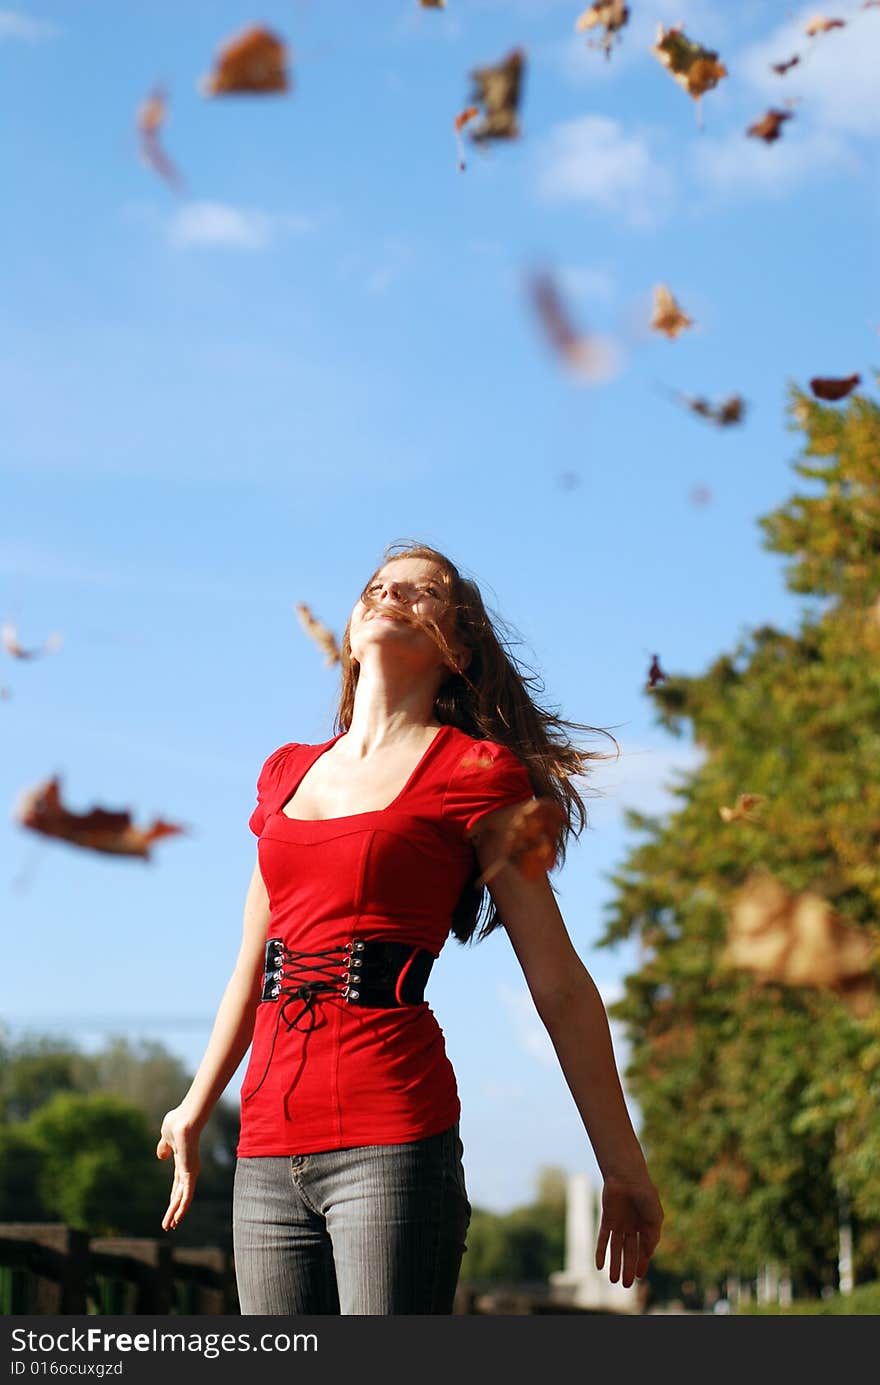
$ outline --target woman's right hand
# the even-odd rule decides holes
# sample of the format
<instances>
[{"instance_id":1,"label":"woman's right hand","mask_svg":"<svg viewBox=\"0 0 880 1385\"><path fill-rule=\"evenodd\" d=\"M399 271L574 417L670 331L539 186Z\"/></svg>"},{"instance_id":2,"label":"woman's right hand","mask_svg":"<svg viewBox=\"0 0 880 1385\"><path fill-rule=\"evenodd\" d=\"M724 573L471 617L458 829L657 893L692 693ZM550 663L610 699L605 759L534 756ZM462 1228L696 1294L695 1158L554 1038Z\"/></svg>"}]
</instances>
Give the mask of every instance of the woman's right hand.
<instances>
[{"instance_id":1,"label":"woman's right hand","mask_svg":"<svg viewBox=\"0 0 880 1385\"><path fill-rule=\"evenodd\" d=\"M196 1181L201 1165L199 1150L200 1128L194 1125L179 1106L167 1112L162 1122L156 1154L161 1161L174 1156L174 1175L168 1208L162 1220L162 1228L167 1231L176 1227L186 1212L193 1198Z\"/></svg>"}]
</instances>

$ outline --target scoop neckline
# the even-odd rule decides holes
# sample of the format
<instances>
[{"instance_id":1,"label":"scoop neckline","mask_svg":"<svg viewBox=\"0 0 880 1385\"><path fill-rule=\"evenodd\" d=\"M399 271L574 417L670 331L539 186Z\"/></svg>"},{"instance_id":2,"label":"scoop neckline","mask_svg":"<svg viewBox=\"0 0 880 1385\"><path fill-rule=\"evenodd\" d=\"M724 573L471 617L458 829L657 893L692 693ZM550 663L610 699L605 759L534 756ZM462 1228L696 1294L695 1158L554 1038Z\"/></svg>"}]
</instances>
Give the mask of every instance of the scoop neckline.
<instances>
[{"instance_id":1,"label":"scoop neckline","mask_svg":"<svg viewBox=\"0 0 880 1385\"><path fill-rule=\"evenodd\" d=\"M348 732L341 732L318 747L317 752L300 771L292 787L287 788L283 799L273 815L298 825L306 825L345 822L386 813L397 807L437 744L443 737L443 733L451 728L451 723L444 723L439 728L414 767L402 788L391 802L383 808L368 810L350 814L318 818L298 818L284 812L284 806L295 794L309 769L340 739Z\"/></svg>"}]
</instances>

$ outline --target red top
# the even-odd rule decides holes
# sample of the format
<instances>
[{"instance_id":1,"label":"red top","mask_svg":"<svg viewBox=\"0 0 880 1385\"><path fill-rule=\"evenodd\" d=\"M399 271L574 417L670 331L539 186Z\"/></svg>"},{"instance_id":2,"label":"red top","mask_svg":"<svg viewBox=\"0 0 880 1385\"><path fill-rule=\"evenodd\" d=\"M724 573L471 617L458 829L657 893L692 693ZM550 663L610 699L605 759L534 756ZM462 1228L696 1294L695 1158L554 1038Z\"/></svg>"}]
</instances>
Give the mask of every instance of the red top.
<instances>
[{"instance_id":1,"label":"red top","mask_svg":"<svg viewBox=\"0 0 880 1385\"><path fill-rule=\"evenodd\" d=\"M441 726L402 790L387 808L321 820L291 819L282 810L313 763L345 733L317 746L289 743L270 754L256 782L258 802L248 824L259 838L258 857L271 908L268 937L281 937L286 947L312 954L358 938L407 942L439 955L450 932L452 911L477 863L476 850L465 834L486 812L533 797L532 785L522 760L501 743L475 739L452 725ZM298 1154L356 1146L407 1142L441 1132L459 1119L460 1107L455 1076L445 1051L442 1031L427 1001L398 1008L370 1008L347 1003L341 995L315 995L312 1030L286 1026L277 1000L258 1005L249 1064L242 1085L239 1157ZM302 981L328 977L318 958L314 970L302 973Z\"/></svg>"}]
</instances>

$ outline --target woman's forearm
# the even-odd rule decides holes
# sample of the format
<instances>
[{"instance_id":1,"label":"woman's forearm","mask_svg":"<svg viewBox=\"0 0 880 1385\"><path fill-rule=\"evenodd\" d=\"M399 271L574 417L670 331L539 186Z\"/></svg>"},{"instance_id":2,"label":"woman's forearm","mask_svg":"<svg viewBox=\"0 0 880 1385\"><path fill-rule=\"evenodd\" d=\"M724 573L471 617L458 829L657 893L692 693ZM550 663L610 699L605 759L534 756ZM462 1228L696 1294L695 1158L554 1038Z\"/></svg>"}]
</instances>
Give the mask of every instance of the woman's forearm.
<instances>
[{"instance_id":1,"label":"woman's forearm","mask_svg":"<svg viewBox=\"0 0 880 1385\"><path fill-rule=\"evenodd\" d=\"M204 1126L251 1044L260 991L251 978L236 970L232 975L220 1003L207 1047L190 1087L178 1108L185 1113L188 1122L199 1129Z\"/></svg>"},{"instance_id":2,"label":"woman's forearm","mask_svg":"<svg viewBox=\"0 0 880 1385\"><path fill-rule=\"evenodd\" d=\"M550 1037L603 1176L625 1179L644 1177L647 1171L645 1159L628 1112L615 1058L607 1014L600 994L586 968L582 968L566 995L551 1004L539 1006L539 1012Z\"/></svg>"}]
</instances>

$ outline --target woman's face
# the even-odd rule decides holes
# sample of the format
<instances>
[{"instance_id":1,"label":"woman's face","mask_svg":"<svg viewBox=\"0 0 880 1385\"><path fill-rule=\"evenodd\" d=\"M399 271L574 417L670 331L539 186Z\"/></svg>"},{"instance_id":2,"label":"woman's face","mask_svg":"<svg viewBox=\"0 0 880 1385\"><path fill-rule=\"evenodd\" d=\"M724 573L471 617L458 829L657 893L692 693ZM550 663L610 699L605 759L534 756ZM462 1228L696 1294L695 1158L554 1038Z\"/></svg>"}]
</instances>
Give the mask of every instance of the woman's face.
<instances>
[{"instance_id":1,"label":"woman's face","mask_svg":"<svg viewBox=\"0 0 880 1385\"><path fill-rule=\"evenodd\" d=\"M402 557L385 563L369 583L353 609L349 630L349 640L354 658L359 661L364 638L399 639L429 643L439 653L436 639L423 627L428 623L436 623L454 649L454 621L447 597L447 590L442 571L437 564L427 559Z\"/></svg>"}]
</instances>

